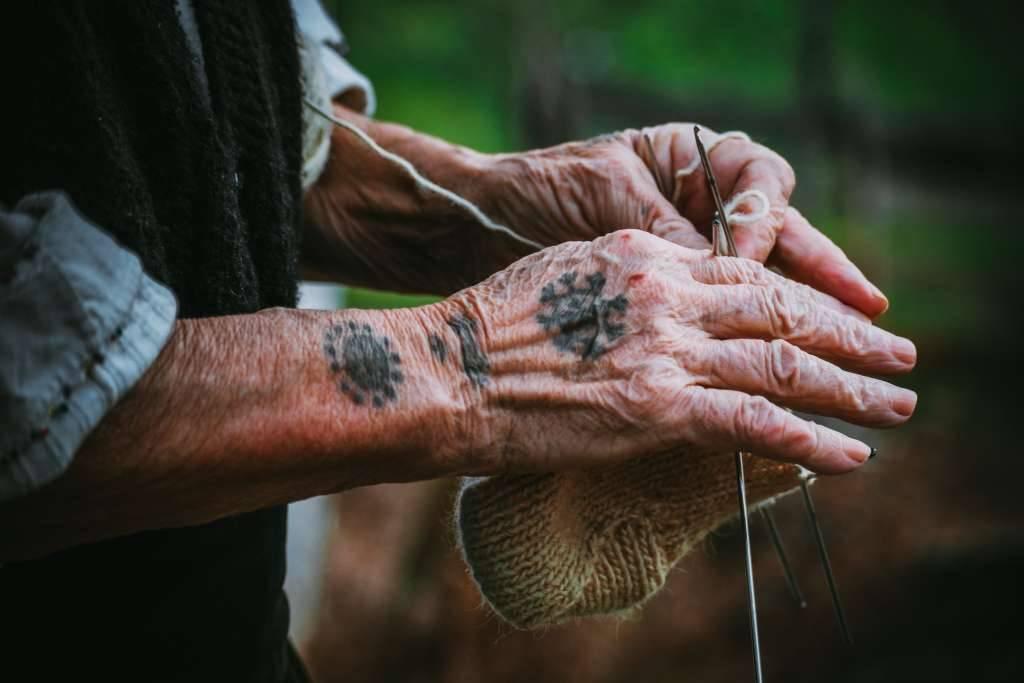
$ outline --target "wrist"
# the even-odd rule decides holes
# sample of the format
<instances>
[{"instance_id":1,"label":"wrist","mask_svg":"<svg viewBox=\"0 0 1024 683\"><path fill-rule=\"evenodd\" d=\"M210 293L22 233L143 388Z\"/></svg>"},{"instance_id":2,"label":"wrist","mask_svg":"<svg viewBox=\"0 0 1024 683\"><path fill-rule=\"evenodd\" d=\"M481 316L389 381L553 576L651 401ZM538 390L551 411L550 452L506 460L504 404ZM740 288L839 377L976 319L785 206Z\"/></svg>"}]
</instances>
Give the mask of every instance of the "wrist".
<instances>
[{"instance_id":1,"label":"wrist","mask_svg":"<svg viewBox=\"0 0 1024 683\"><path fill-rule=\"evenodd\" d=\"M328 488L338 489L379 483L431 479L461 472L477 400L460 379L457 351L447 322L452 308L446 302L420 308L373 311L350 310L327 313L302 311L286 312L299 317L304 330L299 337L306 339L300 366L308 369L295 375L287 370L278 382L296 392L291 404L298 406L291 431L303 448L317 454L341 480L328 479ZM432 348L433 339L441 339L448 350L442 360Z\"/></svg>"},{"instance_id":2,"label":"wrist","mask_svg":"<svg viewBox=\"0 0 1024 683\"><path fill-rule=\"evenodd\" d=\"M416 317L424 347L424 354L430 358L425 362L434 385L432 392L434 413L428 419L439 427L431 430L429 461L437 476L471 475L476 469L477 453L492 449L494 426L485 392L491 387L490 365L482 349L484 331L481 318L465 296L457 295L439 303L410 310Z\"/></svg>"}]
</instances>

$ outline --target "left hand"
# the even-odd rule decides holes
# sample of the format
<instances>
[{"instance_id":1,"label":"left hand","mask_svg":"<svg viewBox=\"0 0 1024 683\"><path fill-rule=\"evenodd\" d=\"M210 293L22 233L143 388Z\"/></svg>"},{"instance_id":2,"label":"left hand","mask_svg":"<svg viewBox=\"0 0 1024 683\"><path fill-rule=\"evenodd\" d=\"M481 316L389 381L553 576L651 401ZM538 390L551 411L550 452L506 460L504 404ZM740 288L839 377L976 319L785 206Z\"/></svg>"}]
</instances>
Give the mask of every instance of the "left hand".
<instances>
[{"instance_id":1,"label":"left hand","mask_svg":"<svg viewBox=\"0 0 1024 683\"><path fill-rule=\"evenodd\" d=\"M701 249L710 247L707 237L714 209L696 149L692 124L671 124L640 130L628 130L541 150L493 157L489 181L483 181L477 197L489 215L529 238L544 244L591 239L621 228L639 228L683 246ZM733 210L741 213L765 215L749 222L732 221L738 255L778 267L785 275L831 295L872 319L887 310L887 299L825 234L816 229L788 202L796 181L792 167L777 153L738 134L720 135L702 128L702 135L725 202L743 192L758 191L769 202L765 213L758 197L749 197ZM658 176L668 185L664 194L658 187Z\"/></svg>"}]
</instances>

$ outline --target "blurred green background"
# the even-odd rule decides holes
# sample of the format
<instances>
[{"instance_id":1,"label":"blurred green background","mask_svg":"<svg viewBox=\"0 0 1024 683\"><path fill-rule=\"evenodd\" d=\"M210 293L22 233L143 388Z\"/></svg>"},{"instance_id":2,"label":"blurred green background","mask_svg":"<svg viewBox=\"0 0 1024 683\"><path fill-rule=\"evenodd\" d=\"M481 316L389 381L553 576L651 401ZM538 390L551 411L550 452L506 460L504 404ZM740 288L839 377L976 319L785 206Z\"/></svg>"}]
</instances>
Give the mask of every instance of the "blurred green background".
<instances>
[{"instance_id":1,"label":"blurred green background","mask_svg":"<svg viewBox=\"0 0 1024 683\"><path fill-rule=\"evenodd\" d=\"M1020 136L1016 122L1021 86L1010 3L759 1L720 3L578 0L445 2L386 0L329 3L351 46L350 60L373 80L379 99L377 118L396 121L482 151L509 151L545 145L616 129L673 121L695 121L719 130L741 128L790 159L800 179L794 202L881 283L895 305L885 322L907 333L958 342L977 335L979 325L998 327L1000 291L989 287L1010 272L1022 238L1011 223ZM385 305L408 301L354 292L349 305Z\"/></svg>"},{"instance_id":2,"label":"blurred green background","mask_svg":"<svg viewBox=\"0 0 1024 683\"><path fill-rule=\"evenodd\" d=\"M799 180L793 203L842 247L888 295L893 307L878 323L916 340L920 354L919 370L899 381L920 391L919 412L908 426L889 435L868 434L889 460L873 479L819 483L836 544L837 567L867 574L849 599L863 629L877 622L880 637L909 610L917 614L888 641L910 643L895 668L823 668L803 679L795 667L786 680L858 680L1022 680L1019 656L1008 658L1000 643L1020 643L1024 630L1007 615L1022 606L1016 583L998 583L1021 567L1023 515L1016 483L1024 474L1016 425L1022 243L1019 206L1021 78L1019 26L1013 3L798 0L712 2L579 0L519 1L346 0L327 4L348 38L351 60L376 85L379 119L392 120L480 150L497 152L538 147L611 130L674 121L695 121L718 130L742 129L790 160ZM361 307L411 305L425 300L350 289L347 305ZM742 612L728 634L742 653L745 644ZM831 635L830 615L821 603L815 623ZM953 567L946 579L926 579L937 563ZM1010 663L965 670L967 660ZM653 670L686 672L689 660ZM699 667L697 680L720 680ZM843 541L855 538L868 545L850 549ZM630 680L610 673L592 680ZM951 611L964 616L943 627ZM636 680L671 680L653 675Z\"/></svg>"}]
</instances>

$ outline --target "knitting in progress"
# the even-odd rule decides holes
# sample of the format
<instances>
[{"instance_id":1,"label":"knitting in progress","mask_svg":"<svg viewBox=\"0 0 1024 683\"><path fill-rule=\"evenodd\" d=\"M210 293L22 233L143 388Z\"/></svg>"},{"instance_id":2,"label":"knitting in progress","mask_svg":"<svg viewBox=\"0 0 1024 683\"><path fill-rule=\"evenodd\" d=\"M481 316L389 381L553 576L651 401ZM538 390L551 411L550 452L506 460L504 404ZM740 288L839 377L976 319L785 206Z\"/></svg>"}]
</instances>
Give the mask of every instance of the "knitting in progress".
<instances>
[{"instance_id":1,"label":"knitting in progress","mask_svg":"<svg viewBox=\"0 0 1024 683\"><path fill-rule=\"evenodd\" d=\"M735 465L728 455L673 452L607 467L577 472L473 479L465 481L457 505L456 518L461 548L474 580L495 612L517 628L531 628L583 616L618 612L639 606L661 589L672 567L714 529L735 515ZM755 506L798 488L802 470L795 466L748 457L748 497ZM768 198L758 189L736 193L723 209L733 223L751 223L767 216L770 208ZM701 168L697 160L675 173L674 202L680 189L680 180ZM730 138L750 139L742 132L729 132L712 137L709 149ZM751 199L761 205L751 212L738 211Z\"/></svg>"},{"instance_id":2,"label":"knitting in progress","mask_svg":"<svg viewBox=\"0 0 1024 683\"><path fill-rule=\"evenodd\" d=\"M466 479L457 500L456 519L460 546L472 576L494 611L513 626L526 629L584 616L620 612L640 605L661 589L671 568L713 530L736 515L735 474L731 455L673 452L600 468L553 474L535 474ZM748 497L753 505L762 504L798 488L802 470L796 466L759 458L747 458Z\"/></svg>"},{"instance_id":3,"label":"knitting in progress","mask_svg":"<svg viewBox=\"0 0 1024 683\"><path fill-rule=\"evenodd\" d=\"M736 514L733 460L730 455L674 453L640 459L603 468L566 473L490 477L465 480L456 506L458 541L475 582L495 612L517 628L531 628L576 617L622 611L642 604L662 587L671 568L709 533ZM306 110L350 132L379 155L404 170L422 191L442 196L470 214L485 229L505 234L538 250L543 246L490 219L472 202L422 176L409 161L381 147L356 125L331 115L325 103L305 100ZM800 468L762 459L748 460L748 497L755 506L799 487ZM724 208L732 223L753 223L769 214L769 201L761 190L747 190L734 195ZM675 173L674 195L679 192L681 180L701 167L696 156L693 163ZM750 139L742 132L729 132L710 137L708 148L733 138ZM740 209L752 199L761 206L741 213Z\"/></svg>"}]
</instances>

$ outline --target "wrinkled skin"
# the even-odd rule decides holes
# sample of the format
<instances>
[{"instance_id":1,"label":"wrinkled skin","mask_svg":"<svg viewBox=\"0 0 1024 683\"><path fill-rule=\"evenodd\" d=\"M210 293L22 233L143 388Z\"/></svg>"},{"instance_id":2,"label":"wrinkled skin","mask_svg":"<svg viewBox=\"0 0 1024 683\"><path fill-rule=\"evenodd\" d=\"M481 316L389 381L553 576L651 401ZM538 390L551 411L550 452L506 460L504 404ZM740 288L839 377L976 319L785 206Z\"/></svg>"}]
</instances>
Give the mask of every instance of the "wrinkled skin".
<instances>
[{"instance_id":1,"label":"wrinkled skin","mask_svg":"<svg viewBox=\"0 0 1024 683\"><path fill-rule=\"evenodd\" d=\"M590 239L624 228L642 229L685 247L706 248L713 207L698 161L692 124L670 124L642 130L628 130L546 149L494 156L455 146L398 125L373 121L337 105L334 114L360 127L385 148L407 158L423 175L475 203L493 220L542 245ZM447 294L478 282L532 251L528 246L489 230L442 198L417 190L405 172L373 153L349 132L339 128L332 133L332 155L318 183L307 193L305 208L311 227L303 242L308 276L390 290ZM796 181L790 165L775 152L748 140L729 137L716 144L717 134L706 128L702 134L724 199L750 189L762 191L771 203L768 216L754 223L733 225L739 255L778 267L786 276L828 293L873 319L887 308L887 300L825 235L812 226L788 202ZM662 195L656 176L673 186ZM696 171L676 179L675 172L690 167ZM643 135L650 137L653 156Z\"/></svg>"},{"instance_id":2,"label":"wrinkled skin","mask_svg":"<svg viewBox=\"0 0 1024 683\"><path fill-rule=\"evenodd\" d=\"M498 218L530 238L545 244L593 238L621 228L639 228L683 246L705 249L714 206L699 160L691 124L670 124L639 130L629 130L532 152L494 157L492 172L499 186L497 191L485 184L478 198ZM887 309L888 301L825 235L809 224L795 208L787 206L796 182L792 168L781 156L756 142L728 136L715 146L716 133L705 128L702 134L724 200L747 190L761 190L770 201L769 215L753 223L733 225L739 256L776 266L786 275L832 295L873 318ZM661 178L672 187L665 196L659 189L656 178ZM677 170L695 168L693 172L676 177ZM644 136L650 139L654 157L649 152Z\"/></svg>"},{"instance_id":3,"label":"wrinkled skin","mask_svg":"<svg viewBox=\"0 0 1024 683\"><path fill-rule=\"evenodd\" d=\"M890 427L906 422L916 406L915 393L858 373L887 374L909 371L917 360L914 344L872 325L828 295L776 275L752 260L711 257L708 251L680 247L642 231L625 230L588 242L564 243L525 258L500 273L441 304L479 321L481 347L490 361L490 381L481 388L460 377L469 409L461 433L471 435L459 471L491 474L508 471L557 470L610 462L674 448L726 451L741 449L803 466L820 473L843 473L863 464L871 451L865 444L785 411L779 405L873 427ZM553 334L538 322L544 285L568 274L604 274L603 298L622 296L626 300L623 335L605 341L603 352L590 360L556 345Z\"/></svg>"}]
</instances>

